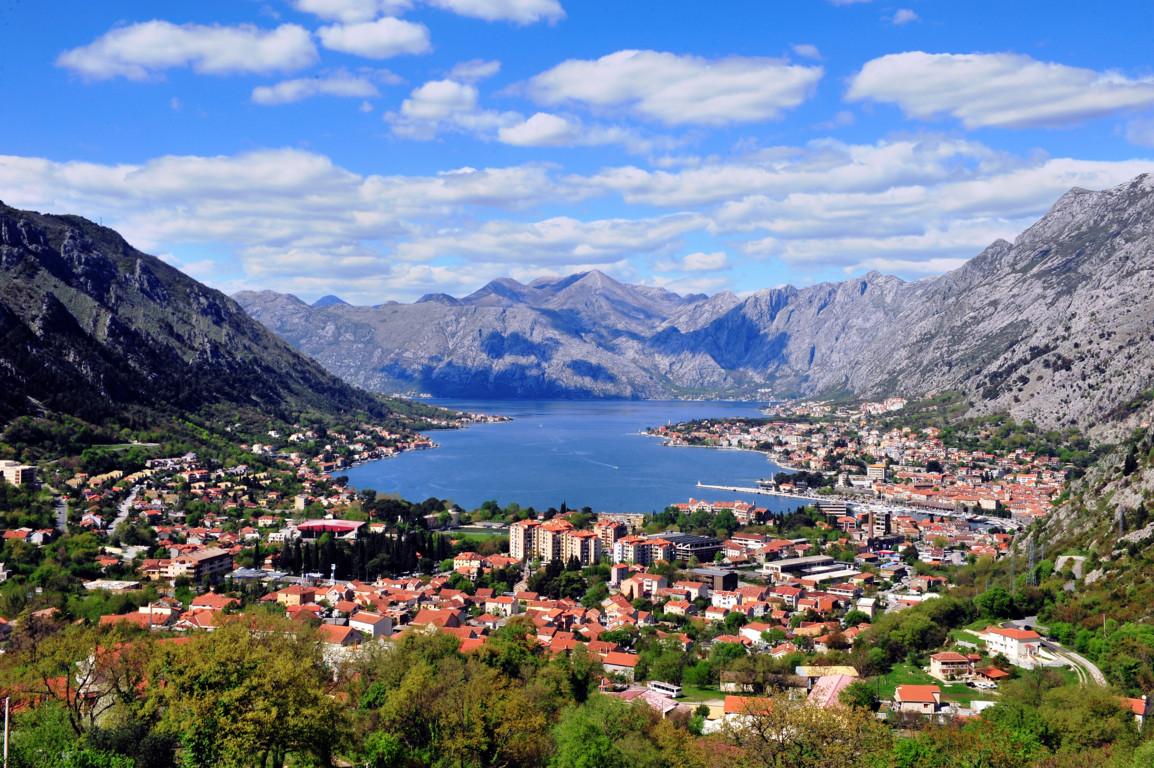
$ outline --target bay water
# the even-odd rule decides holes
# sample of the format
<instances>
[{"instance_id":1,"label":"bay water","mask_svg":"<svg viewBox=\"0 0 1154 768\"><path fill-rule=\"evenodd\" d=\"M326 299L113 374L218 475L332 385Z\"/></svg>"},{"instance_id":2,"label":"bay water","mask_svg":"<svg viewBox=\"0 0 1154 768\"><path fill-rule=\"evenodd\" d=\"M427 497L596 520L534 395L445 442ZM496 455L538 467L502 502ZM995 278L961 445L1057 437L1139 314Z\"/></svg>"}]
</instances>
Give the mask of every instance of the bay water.
<instances>
[{"instance_id":1,"label":"bay water","mask_svg":"<svg viewBox=\"0 0 1154 768\"><path fill-rule=\"evenodd\" d=\"M460 410L510 416L513 421L429 433L439 447L355 466L346 472L352 486L420 501L432 497L452 500L468 511L491 499L504 506L512 502L542 510L565 503L571 508L590 507L596 512L652 512L691 498L714 500L744 499L778 512L794 510L801 502L784 498L697 488L695 483L750 487L781 469L762 454L748 451L664 446L660 439L641 434L644 428L694 419L759 416L758 404L745 402L627 401L483 401L435 400L431 403Z\"/></svg>"}]
</instances>

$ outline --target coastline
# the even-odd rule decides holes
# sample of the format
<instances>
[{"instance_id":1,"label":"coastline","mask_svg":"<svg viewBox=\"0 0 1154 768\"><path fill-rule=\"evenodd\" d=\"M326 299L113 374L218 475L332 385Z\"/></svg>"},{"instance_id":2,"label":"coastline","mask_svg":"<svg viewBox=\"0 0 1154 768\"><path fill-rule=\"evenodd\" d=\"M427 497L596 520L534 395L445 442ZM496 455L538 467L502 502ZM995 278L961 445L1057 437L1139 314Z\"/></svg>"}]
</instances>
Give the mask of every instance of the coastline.
<instances>
[{"instance_id":1,"label":"coastline","mask_svg":"<svg viewBox=\"0 0 1154 768\"><path fill-rule=\"evenodd\" d=\"M667 437L655 434L647 430L643 430L640 434L661 440L663 447L682 448L693 448L726 451L749 452L765 456L767 462L773 464L782 471L794 473L808 471L781 463L770 453L751 448L746 448L731 446L697 445L693 444L676 442Z\"/></svg>"}]
</instances>

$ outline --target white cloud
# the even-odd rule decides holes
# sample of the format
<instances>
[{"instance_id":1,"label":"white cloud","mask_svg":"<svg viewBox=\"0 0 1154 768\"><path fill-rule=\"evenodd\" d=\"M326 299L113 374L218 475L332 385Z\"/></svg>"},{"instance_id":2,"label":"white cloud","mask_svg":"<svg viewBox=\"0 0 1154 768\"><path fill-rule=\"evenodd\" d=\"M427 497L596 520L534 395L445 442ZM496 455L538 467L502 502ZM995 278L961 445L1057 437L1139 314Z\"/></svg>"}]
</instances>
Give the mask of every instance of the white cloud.
<instances>
[{"instance_id":1,"label":"white cloud","mask_svg":"<svg viewBox=\"0 0 1154 768\"><path fill-rule=\"evenodd\" d=\"M351 23L370 21L382 15L396 15L412 7L410 0L294 0L293 4L296 9L316 16L323 19Z\"/></svg>"},{"instance_id":2,"label":"white cloud","mask_svg":"<svg viewBox=\"0 0 1154 768\"><path fill-rule=\"evenodd\" d=\"M501 62L496 60L473 59L459 63L450 71L448 79L464 82L475 83L493 76L500 72Z\"/></svg>"},{"instance_id":3,"label":"white cloud","mask_svg":"<svg viewBox=\"0 0 1154 768\"><path fill-rule=\"evenodd\" d=\"M520 119L499 129L497 137L502 143L525 147L560 147L622 145L628 152L643 154L659 148L669 149L675 144L667 138L645 138L632 129L617 126L587 125L577 118L542 112L538 112L526 119Z\"/></svg>"},{"instance_id":4,"label":"white cloud","mask_svg":"<svg viewBox=\"0 0 1154 768\"><path fill-rule=\"evenodd\" d=\"M728 264L727 255L722 251L708 253L700 252L691 253L684 257L683 262L684 269L688 271L714 271L727 268Z\"/></svg>"},{"instance_id":5,"label":"white cloud","mask_svg":"<svg viewBox=\"0 0 1154 768\"><path fill-rule=\"evenodd\" d=\"M305 78L283 81L270 86L257 86L252 93L252 100L256 103L264 105L278 105L296 102L318 96L328 96L350 98L371 98L379 96L379 91L372 79L364 76L356 76L345 73L336 73L323 77ZM392 73L383 73L386 77Z\"/></svg>"},{"instance_id":6,"label":"white cloud","mask_svg":"<svg viewBox=\"0 0 1154 768\"><path fill-rule=\"evenodd\" d=\"M725 124L778 119L785 110L795 107L807 98L822 75L822 68L791 64L773 59L732 57L712 60L699 57L644 50L623 50L592 60L568 60L532 78L525 86L530 97L540 103L552 105L574 103L601 110L628 110L638 116L668 124Z\"/></svg>"},{"instance_id":7,"label":"white cloud","mask_svg":"<svg viewBox=\"0 0 1154 768\"><path fill-rule=\"evenodd\" d=\"M820 60L823 58L821 53L817 46L812 44L795 44L790 47L797 56L814 60Z\"/></svg>"},{"instance_id":8,"label":"white cloud","mask_svg":"<svg viewBox=\"0 0 1154 768\"><path fill-rule=\"evenodd\" d=\"M426 261L436 258L461 258L488 261L492 263L517 262L536 265L559 264L567 265L612 263L633 255L659 252L677 245L684 234L705 227L704 217L690 214L676 214L659 218L613 219L583 221L568 217L556 217L534 222L490 221L477 227L408 241L398 245L397 255L405 260Z\"/></svg>"},{"instance_id":9,"label":"white cloud","mask_svg":"<svg viewBox=\"0 0 1154 768\"><path fill-rule=\"evenodd\" d=\"M704 272L719 271L729 268L728 255L722 251L714 252L697 252L691 253L679 259L660 261L657 265L658 270L664 272L682 271L687 272Z\"/></svg>"},{"instance_id":10,"label":"white cloud","mask_svg":"<svg viewBox=\"0 0 1154 768\"><path fill-rule=\"evenodd\" d=\"M803 191L874 191L905 183L937 181L956 176L972 166L997 163L999 155L980 143L962 140L928 137L862 145L846 143L829 139L816 140L802 147L775 147L727 162L717 160L692 166L679 171L647 170L633 166L609 168L573 183L620 193L627 202L665 206L699 205L730 200L753 194L779 195Z\"/></svg>"},{"instance_id":11,"label":"white cloud","mask_svg":"<svg viewBox=\"0 0 1154 768\"><path fill-rule=\"evenodd\" d=\"M422 54L431 50L429 29L421 24L391 17L385 17L375 21L346 24L339 24L323 27L317 32L323 46L331 50L372 59L383 59L408 54Z\"/></svg>"},{"instance_id":12,"label":"white cloud","mask_svg":"<svg viewBox=\"0 0 1154 768\"><path fill-rule=\"evenodd\" d=\"M1102 72L1041 61L1019 54L937 54L910 52L883 56L867 62L852 80L847 97L855 101L868 100L898 105L907 115L924 120L946 114L961 120L968 129L990 126L1019 127L1068 124L1131 109L1154 105L1154 79L1133 79L1114 72Z\"/></svg>"},{"instance_id":13,"label":"white cloud","mask_svg":"<svg viewBox=\"0 0 1154 768\"><path fill-rule=\"evenodd\" d=\"M510 21L517 24L525 25L542 21L555 22L564 18L565 13L558 0L425 0L431 5L464 16L490 21Z\"/></svg>"},{"instance_id":14,"label":"white cloud","mask_svg":"<svg viewBox=\"0 0 1154 768\"><path fill-rule=\"evenodd\" d=\"M427 176L367 175L352 172L320 154L294 149L265 150L228 156L165 156L142 163L113 165L0 155L0 185L7 203L20 207L85 215L119 229L138 248L175 254L185 264L210 258L221 266L217 284L322 293L376 293L377 299L413 297L434 289L452 292L502 274L529 275L599 266L646 280L645 263L667 269L661 279L713 280L747 265L747 259L777 259L816 275L832 266L857 271L871 267L915 276L940 271L976 254L995 237L1013 237L1071 187L1108 188L1152 168L1153 160L1103 161L1008 155L972 141L928 136L863 146L824 140L797 147L771 147L728 159L684 158L662 171L610 167L592 176L561 175L553 166L535 164L483 169L463 168ZM462 105L477 113L476 99L450 88L447 97L424 102L425 114L457 126ZM603 198L624 197L613 218L590 220L554 214L559 205L595 198L598 210L614 204ZM696 252L683 256L690 236Z\"/></svg>"},{"instance_id":15,"label":"white cloud","mask_svg":"<svg viewBox=\"0 0 1154 768\"><path fill-rule=\"evenodd\" d=\"M479 93L475 86L447 79L428 82L413 90L409 97L403 101L400 111L388 113L384 116L396 136L418 140L430 140L445 132L455 132L473 135L483 140L494 140L501 129L521 121L520 114L482 109L479 105Z\"/></svg>"},{"instance_id":16,"label":"white cloud","mask_svg":"<svg viewBox=\"0 0 1154 768\"><path fill-rule=\"evenodd\" d=\"M268 31L250 25L230 26L189 24L177 25L166 21L154 20L113 29L90 44L64 52L57 59L57 64L89 79L107 79L121 77L136 80L148 79L167 69L189 67L200 73L218 75L242 73L263 73L297 70L314 64L318 58L316 50L307 29L289 23Z\"/></svg>"},{"instance_id":17,"label":"white cloud","mask_svg":"<svg viewBox=\"0 0 1154 768\"><path fill-rule=\"evenodd\" d=\"M1133 120L1126 125L1125 134L1127 141L1132 144L1150 147L1154 147L1154 118L1147 117Z\"/></svg>"},{"instance_id":18,"label":"white cloud","mask_svg":"<svg viewBox=\"0 0 1154 768\"><path fill-rule=\"evenodd\" d=\"M428 82L414 90L409 98L403 102L401 111L404 116L413 119L433 121L443 120L461 112L469 112L476 108L478 101L478 92L475 87L450 80L442 80Z\"/></svg>"},{"instance_id":19,"label":"white cloud","mask_svg":"<svg viewBox=\"0 0 1154 768\"><path fill-rule=\"evenodd\" d=\"M499 139L504 143L519 146L561 146L573 144L578 138L578 127L572 122L554 114L538 112L520 123L502 128L499 132Z\"/></svg>"},{"instance_id":20,"label":"white cloud","mask_svg":"<svg viewBox=\"0 0 1154 768\"><path fill-rule=\"evenodd\" d=\"M478 90L475 86L449 79L428 82L413 90L397 112L387 113L384 118L396 136L417 140L430 140L448 132L465 133L483 141L495 141L520 147L624 145L630 152L645 152L657 146L666 146L662 139L643 139L634 130L614 126L584 125L579 119L541 112L526 118L518 112L482 109Z\"/></svg>"},{"instance_id":21,"label":"white cloud","mask_svg":"<svg viewBox=\"0 0 1154 768\"><path fill-rule=\"evenodd\" d=\"M528 165L489 169L465 168L432 176L361 176L338 166L325 156L294 149L278 149L227 156L163 156L142 164L105 165L0 155L0 188L7 190L6 201L16 206L101 217L139 247L168 249L168 244L219 243L241 250L256 247L308 250L337 248L399 236L431 220L461 221L463 212L491 209L514 210L570 193L544 166Z\"/></svg>"},{"instance_id":22,"label":"white cloud","mask_svg":"<svg viewBox=\"0 0 1154 768\"><path fill-rule=\"evenodd\" d=\"M891 23L896 26L901 26L920 20L918 14L911 9L907 9L903 8L896 11L891 19Z\"/></svg>"}]
</instances>

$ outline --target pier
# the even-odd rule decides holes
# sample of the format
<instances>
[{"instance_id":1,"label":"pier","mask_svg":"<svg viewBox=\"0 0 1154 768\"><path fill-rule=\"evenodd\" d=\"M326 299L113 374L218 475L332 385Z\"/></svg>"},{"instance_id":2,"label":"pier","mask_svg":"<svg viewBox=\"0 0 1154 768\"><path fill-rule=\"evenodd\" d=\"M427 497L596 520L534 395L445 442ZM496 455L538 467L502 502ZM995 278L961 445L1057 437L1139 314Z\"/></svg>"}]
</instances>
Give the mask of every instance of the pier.
<instances>
[{"instance_id":1,"label":"pier","mask_svg":"<svg viewBox=\"0 0 1154 768\"><path fill-rule=\"evenodd\" d=\"M748 487L707 484L698 481L696 487L717 490L746 494L752 494L783 497L784 498L793 498L812 501L821 501L823 497L805 495L794 493L786 493L774 490L758 487Z\"/></svg>"}]
</instances>

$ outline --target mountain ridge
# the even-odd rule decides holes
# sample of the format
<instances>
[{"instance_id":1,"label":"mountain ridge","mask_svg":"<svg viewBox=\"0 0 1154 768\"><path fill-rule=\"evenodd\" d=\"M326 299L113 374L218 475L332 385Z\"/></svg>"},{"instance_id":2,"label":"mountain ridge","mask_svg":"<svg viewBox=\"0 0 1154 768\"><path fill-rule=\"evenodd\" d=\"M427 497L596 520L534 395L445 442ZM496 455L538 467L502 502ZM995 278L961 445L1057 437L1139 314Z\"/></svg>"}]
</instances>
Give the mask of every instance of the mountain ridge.
<instances>
[{"instance_id":1,"label":"mountain ridge","mask_svg":"<svg viewBox=\"0 0 1154 768\"><path fill-rule=\"evenodd\" d=\"M23 211L0 204L0 383L5 395L0 404L0 422L48 411L96 421L119 415L128 407L180 416L222 404L283 416L308 412L386 417L393 413L381 397L357 390L298 353L249 316L233 299L196 281L157 258L136 250L114 231L77 216Z\"/></svg>"},{"instance_id":2,"label":"mountain ridge","mask_svg":"<svg viewBox=\"0 0 1154 768\"><path fill-rule=\"evenodd\" d=\"M784 397L847 393L865 397L963 391L977 412L1005 411L1050 426L1089 426L1154 386L1154 371L1133 361L1154 358L1154 338L1142 326L1154 313L1154 176L1146 174L1103 192L1074 188L1057 199L1049 212L1013 240L996 240L959 268L939 276L912 281L874 272L841 282L762 289L744 298L726 294L682 297L660 289L623 284L597 271L527 283L502 277L463 297L426 297L416 304L305 309L266 293L243 292L236 297L248 312L346 380L379 391L418 389L445 396L610 397L750 397L767 390Z\"/></svg>"}]
</instances>

